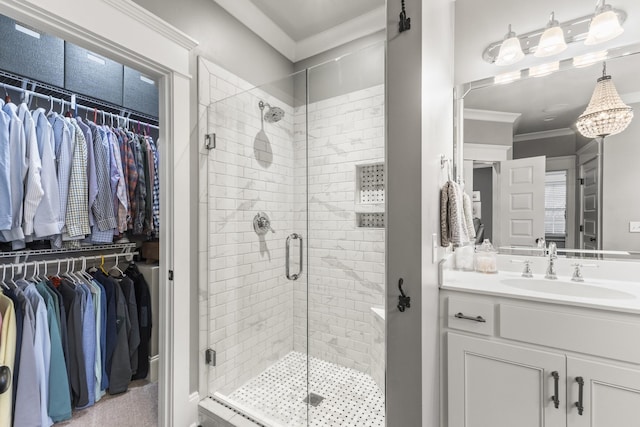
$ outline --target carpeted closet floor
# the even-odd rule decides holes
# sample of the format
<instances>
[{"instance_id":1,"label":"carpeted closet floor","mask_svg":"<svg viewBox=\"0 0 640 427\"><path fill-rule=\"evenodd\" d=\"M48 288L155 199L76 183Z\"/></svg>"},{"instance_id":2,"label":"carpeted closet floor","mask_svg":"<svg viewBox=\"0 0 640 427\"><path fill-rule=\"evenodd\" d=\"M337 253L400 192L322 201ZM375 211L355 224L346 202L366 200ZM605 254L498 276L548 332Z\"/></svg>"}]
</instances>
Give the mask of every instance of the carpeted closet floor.
<instances>
[{"instance_id":1,"label":"carpeted closet floor","mask_svg":"<svg viewBox=\"0 0 640 427\"><path fill-rule=\"evenodd\" d=\"M55 424L55 426L74 427L102 427L106 426L131 427L158 427L158 382L150 383L145 380L131 382L128 392L114 396L106 395L91 408L75 411L71 420Z\"/></svg>"}]
</instances>

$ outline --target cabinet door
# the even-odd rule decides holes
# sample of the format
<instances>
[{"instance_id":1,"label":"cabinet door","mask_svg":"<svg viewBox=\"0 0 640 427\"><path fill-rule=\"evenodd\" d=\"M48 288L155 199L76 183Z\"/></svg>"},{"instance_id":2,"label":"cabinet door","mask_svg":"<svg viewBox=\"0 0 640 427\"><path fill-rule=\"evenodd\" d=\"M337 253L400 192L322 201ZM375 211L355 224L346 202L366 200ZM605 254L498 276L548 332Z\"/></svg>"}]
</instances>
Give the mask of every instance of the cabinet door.
<instances>
[{"instance_id":1,"label":"cabinet door","mask_svg":"<svg viewBox=\"0 0 640 427\"><path fill-rule=\"evenodd\" d=\"M448 343L448 427L558 427L566 425L566 391L565 372L566 360L564 355L479 339L448 332ZM557 383L559 403L559 408L555 408L553 400L556 381L552 372L557 372L558 378Z\"/></svg>"},{"instance_id":2,"label":"cabinet door","mask_svg":"<svg viewBox=\"0 0 640 427\"><path fill-rule=\"evenodd\" d=\"M568 409L568 427L617 427L639 425L638 411L640 407L640 370L629 369L613 365L576 358L568 357L567 361ZM582 378L583 384L582 415L580 415L576 404L579 400L580 384L576 381L578 377Z\"/></svg>"}]
</instances>

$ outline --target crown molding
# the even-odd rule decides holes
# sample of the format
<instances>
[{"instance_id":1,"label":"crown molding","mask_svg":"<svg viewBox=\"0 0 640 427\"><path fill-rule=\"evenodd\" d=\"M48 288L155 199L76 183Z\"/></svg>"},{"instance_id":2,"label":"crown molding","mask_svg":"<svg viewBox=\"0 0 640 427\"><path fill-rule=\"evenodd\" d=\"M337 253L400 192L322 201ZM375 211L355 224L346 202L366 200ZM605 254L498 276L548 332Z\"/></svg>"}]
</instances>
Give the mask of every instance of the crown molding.
<instances>
[{"instance_id":1,"label":"crown molding","mask_svg":"<svg viewBox=\"0 0 640 427\"><path fill-rule=\"evenodd\" d=\"M557 137L566 136L575 136L575 132L569 128L561 128L552 130L528 133L524 134L515 135L513 139L514 142L518 142L534 140L553 138Z\"/></svg>"},{"instance_id":2,"label":"crown molding","mask_svg":"<svg viewBox=\"0 0 640 427\"><path fill-rule=\"evenodd\" d=\"M216 3L293 63L297 62L341 45L384 29L386 25L386 7L382 6L370 12L297 42L287 34L256 6L249 0L215 0ZM125 0L109 0L113 1L127 1Z\"/></svg>"},{"instance_id":3,"label":"crown molding","mask_svg":"<svg viewBox=\"0 0 640 427\"><path fill-rule=\"evenodd\" d=\"M191 50L196 47L199 43L194 39L185 33L163 20L144 8L130 0L101 0L117 9L146 26L152 29L186 49Z\"/></svg>"},{"instance_id":4,"label":"crown molding","mask_svg":"<svg viewBox=\"0 0 640 427\"><path fill-rule=\"evenodd\" d=\"M291 61L295 63L296 42L290 37L266 15L256 6L249 0L216 0L214 1L234 17L284 56Z\"/></svg>"},{"instance_id":5,"label":"crown molding","mask_svg":"<svg viewBox=\"0 0 640 427\"><path fill-rule=\"evenodd\" d=\"M386 22L386 7L382 6L363 15L297 42L295 52L295 62L297 62L339 46L374 33L384 29Z\"/></svg>"},{"instance_id":6,"label":"crown molding","mask_svg":"<svg viewBox=\"0 0 640 427\"><path fill-rule=\"evenodd\" d=\"M466 108L464 110L464 119L496 122L505 123L509 123L513 124L521 115L521 113L514 113L486 110Z\"/></svg>"}]
</instances>

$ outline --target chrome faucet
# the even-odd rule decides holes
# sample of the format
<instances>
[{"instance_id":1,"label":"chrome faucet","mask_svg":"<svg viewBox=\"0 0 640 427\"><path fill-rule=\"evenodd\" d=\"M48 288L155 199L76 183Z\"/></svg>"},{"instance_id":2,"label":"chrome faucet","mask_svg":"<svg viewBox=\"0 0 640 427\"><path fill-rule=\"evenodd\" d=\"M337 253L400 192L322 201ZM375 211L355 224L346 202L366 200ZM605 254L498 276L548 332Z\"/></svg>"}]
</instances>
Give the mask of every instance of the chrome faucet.
<instances>
[{"instance_id":1,"label":"chrome faucet","mask_svg":"<svg viewBox=\"0 0 640 427\"><path fill-rule=\"evenodd\" d=\"M547 247L548 259L548 266L546 272L545 278L553 280L557 279L557 276L555 268L555 261L557 258L557 246L555 242L550 242Z\"/></svg>"}]
</instances>

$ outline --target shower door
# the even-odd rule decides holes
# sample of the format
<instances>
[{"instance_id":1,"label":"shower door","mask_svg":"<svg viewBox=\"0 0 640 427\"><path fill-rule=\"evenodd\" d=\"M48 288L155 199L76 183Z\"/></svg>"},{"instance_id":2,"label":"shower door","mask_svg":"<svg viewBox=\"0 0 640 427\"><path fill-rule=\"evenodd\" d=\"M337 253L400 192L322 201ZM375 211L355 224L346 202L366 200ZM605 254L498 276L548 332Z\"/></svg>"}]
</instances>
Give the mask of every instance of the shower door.
<instances>
[{"instance_id":1,"label":"shower door","mask_svg":"<svg viewBox=\"0 0 640 427\"><path fill-rule=\"evenodd\" d=\"M208 396L264 426L319 426L360 425L364 427L384 425L384 258L384 45L379 45L250 90L234 76L214 66L209 67L210 96L216 100L206 107L209 150L202 156L207 165L208 278L202 292L206 301L206 347L215 351L215 360L205 367ZM365 65L368 73L364 81L360 74L347 75Z\"/></svg>"}]
</instances>

